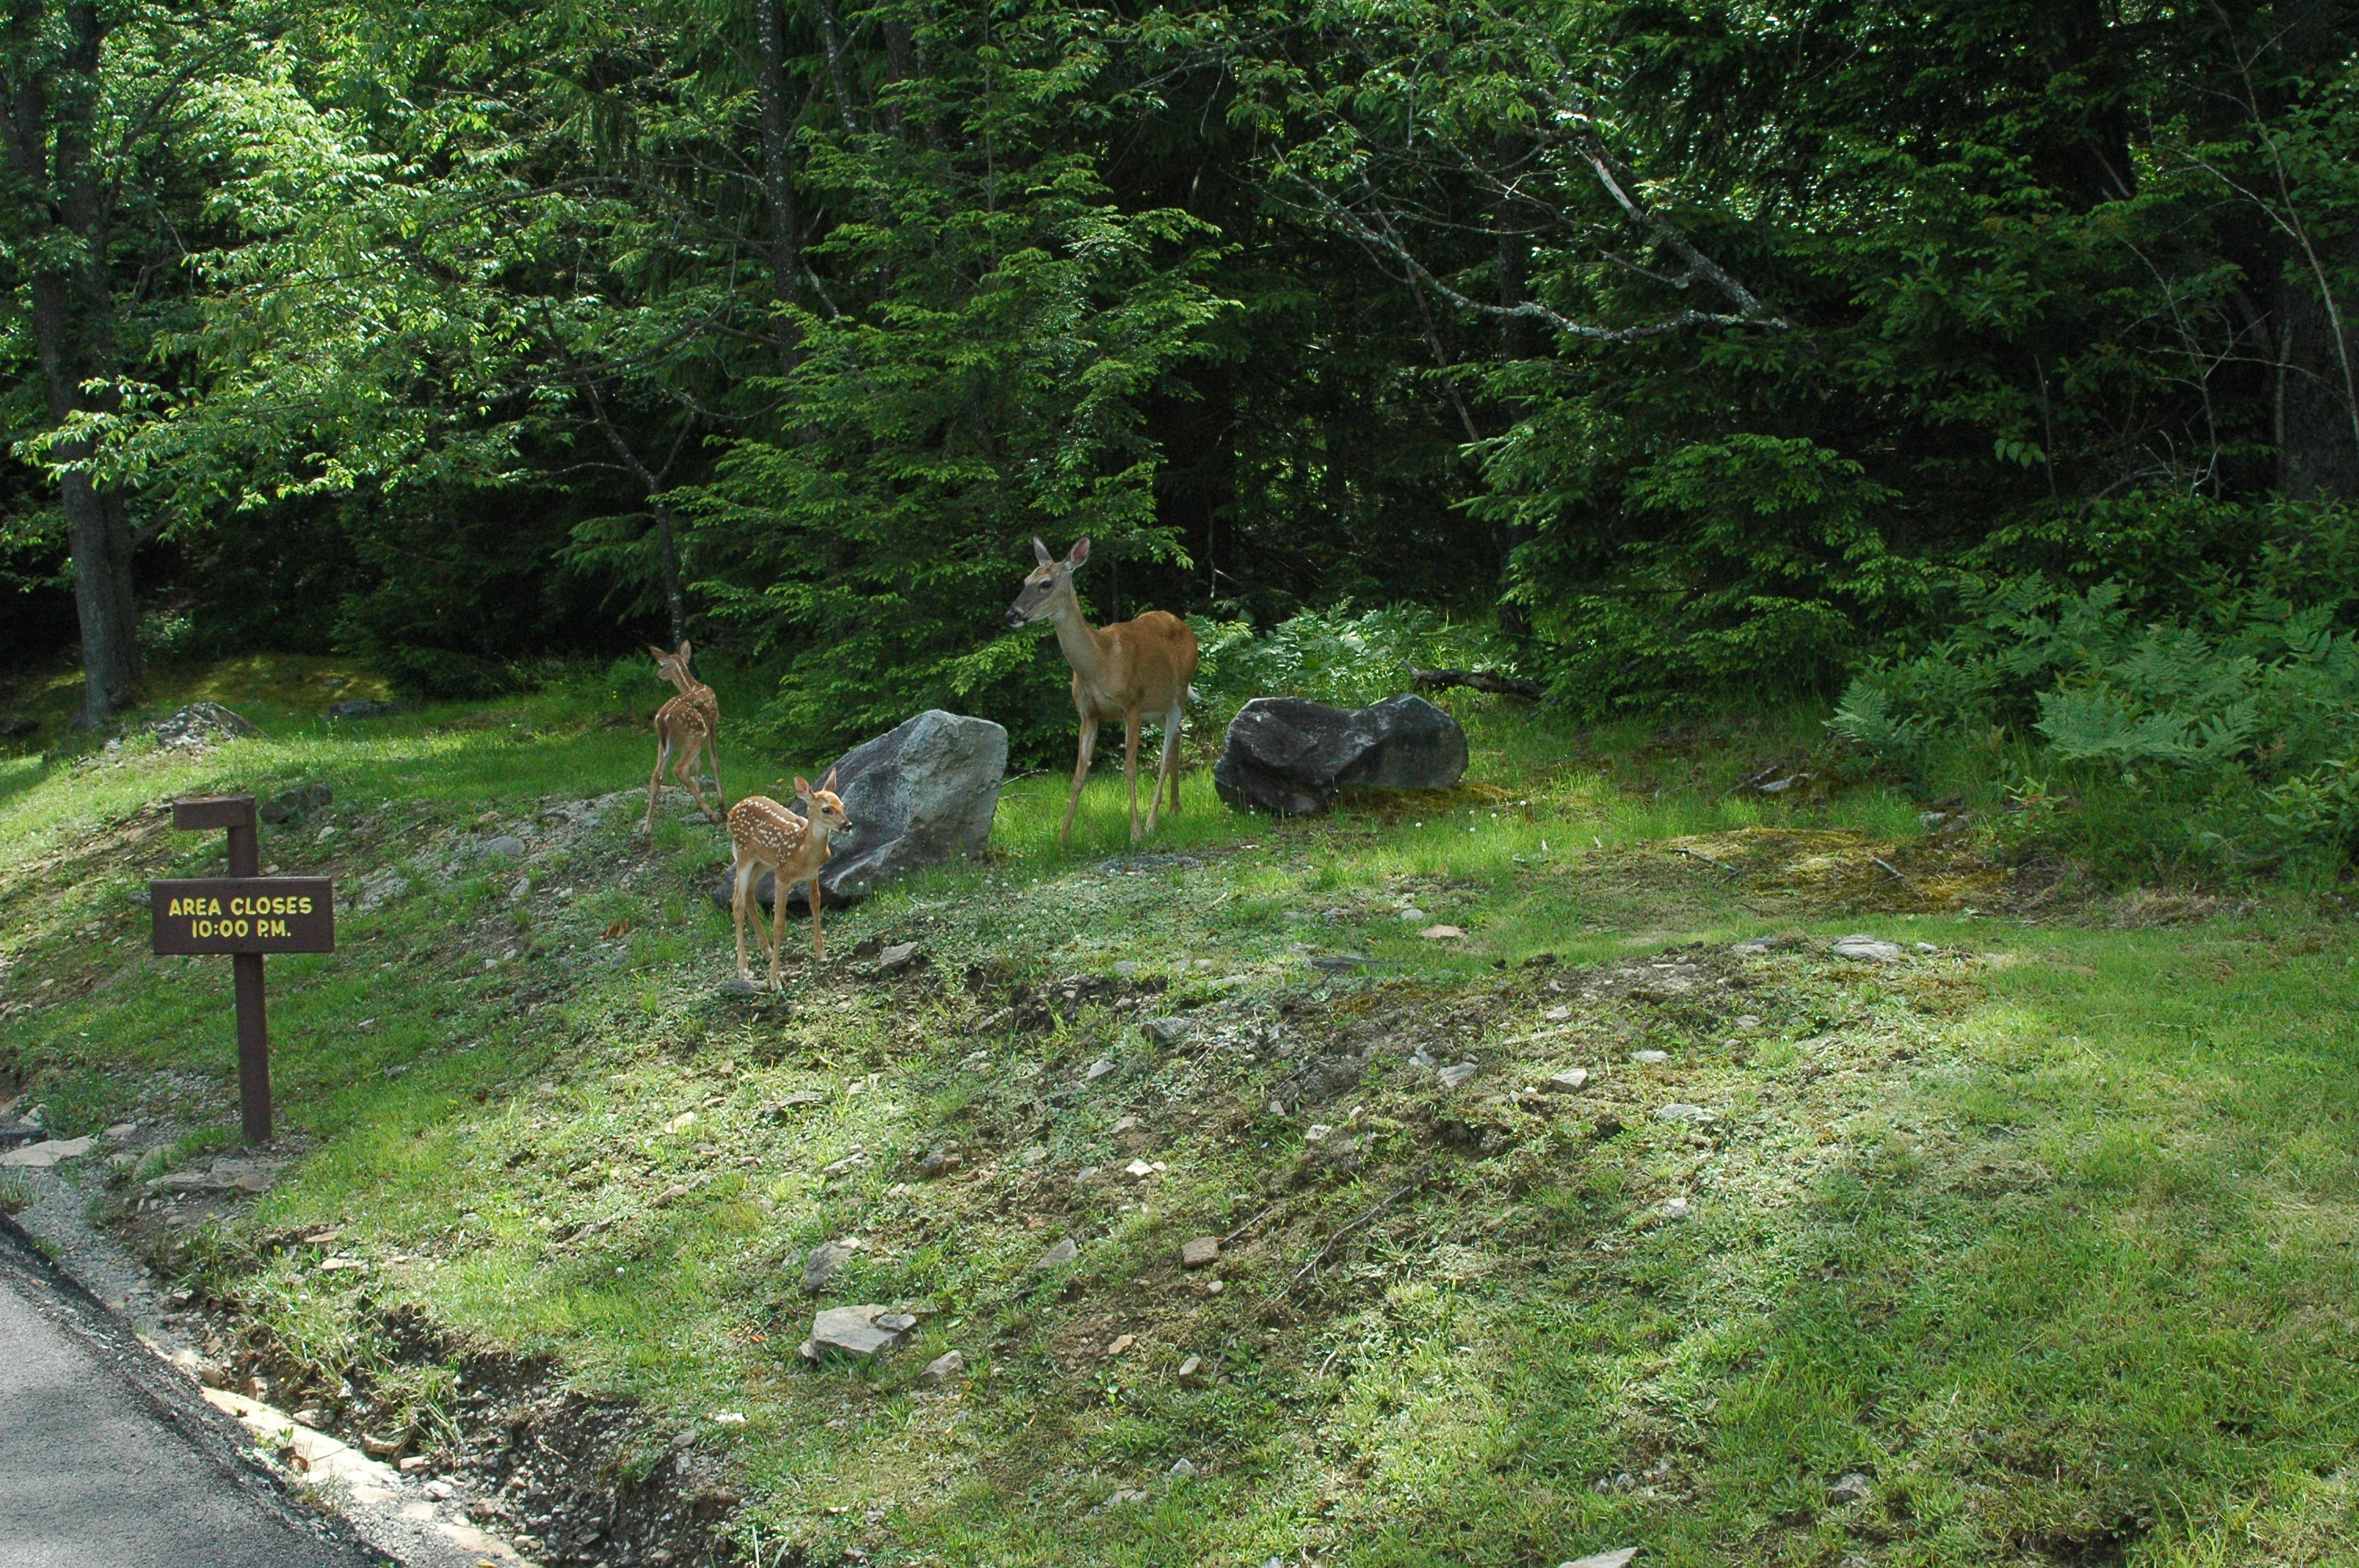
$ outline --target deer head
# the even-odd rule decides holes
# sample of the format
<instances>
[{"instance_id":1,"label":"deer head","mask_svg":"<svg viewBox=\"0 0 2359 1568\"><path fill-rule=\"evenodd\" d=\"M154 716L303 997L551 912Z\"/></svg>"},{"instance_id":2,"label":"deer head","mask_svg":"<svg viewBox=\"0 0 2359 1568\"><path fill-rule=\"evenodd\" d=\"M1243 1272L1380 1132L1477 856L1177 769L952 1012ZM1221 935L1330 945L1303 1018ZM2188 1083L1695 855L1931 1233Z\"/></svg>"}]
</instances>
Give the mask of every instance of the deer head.
<instances>
[{"instance_id":1,"label":"deer head","mask_svg":"<svg viewBox=\"0 0 2359 1568\"><path fill-rule=\"evenodd\" d=\"M684 692L696 682L689 668L692 644L684 639L675 654L650 645L648 650L655 660L660 674Z\"/></svg>"},{"instance_id":2,"label":"deer head","mask_svg":"<svg viewBox=\"0 0 2359 1568\"><path fill-rule=\"evenodd\" d=\"M1055 617L1068 602L1072 573L1088 560L1092 541L1085 536L1075 542L1066 558L1058 561L1038 537L1034 540L1037 561L1036 569L1026 577L1024 587L1007 611L1008 624L1018 627L1043 617Z\"/></svg>"},{"instance_id":3,"label":"deer head","mask_svg":"<svg viewBox=\"0 0 2359 1568\"><path fill-rule=\"evenodd\" d=\"M813 837L822 843L835 832L849 833L852 827L840 798L834 792L838 770L832 768L822 784L815 789L803 776L797 775L794 780L797 800L801 803Z\"/></svg>"}]
</instances>

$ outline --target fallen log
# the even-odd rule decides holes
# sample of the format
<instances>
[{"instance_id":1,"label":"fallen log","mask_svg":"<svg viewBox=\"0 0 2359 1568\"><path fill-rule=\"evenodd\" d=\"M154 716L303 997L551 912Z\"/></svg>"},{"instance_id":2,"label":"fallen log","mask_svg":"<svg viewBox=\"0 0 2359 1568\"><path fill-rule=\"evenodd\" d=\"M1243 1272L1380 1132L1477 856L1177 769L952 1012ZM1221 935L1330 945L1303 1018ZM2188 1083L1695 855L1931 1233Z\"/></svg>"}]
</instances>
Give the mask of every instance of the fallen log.
<instances>
[{"instance_id":1,"label":"fallen log","mask_svg":"<svg viewBox=\"0 0 2359 1568\"><path fill-rule=\"evenodd\" d=\"M1544 687L1538 681L1500 676L1484 672L1456 669L1419 670L1412 668L1413 685L1423 689L1439 689L1460 687L1502 695L1538 699L1544 696Z\"/></svg>"}]
</instances>

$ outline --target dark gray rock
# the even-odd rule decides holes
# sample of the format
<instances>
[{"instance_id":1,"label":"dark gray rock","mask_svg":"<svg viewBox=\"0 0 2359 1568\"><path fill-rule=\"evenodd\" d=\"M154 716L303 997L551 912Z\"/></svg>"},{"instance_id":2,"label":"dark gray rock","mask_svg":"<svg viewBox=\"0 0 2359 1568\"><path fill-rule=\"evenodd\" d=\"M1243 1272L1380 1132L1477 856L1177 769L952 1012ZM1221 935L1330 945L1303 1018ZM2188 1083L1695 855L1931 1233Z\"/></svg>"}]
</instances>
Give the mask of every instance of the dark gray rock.
<instances>
[{"instance_id":1,"label":"dark gray rock","mask_svg":"<svg viewBox=\"0 0 2359 1568\"><path fill-rule=\"evenodd\" d=\"M1229 806L1289 816L1317 813L1345 787L1445 789L1457 784L1468 763L1468 745L1462 730L1446 712L1421 697L1405 693L1362 709L1343 709L1298 697L1262 697L1247 703L1230 725L1213 776L1216 791Z\"/></svg>"},{"instance_id":2,"label":"dark gray rock","mask_svg":"<svg viewBox=\"0 0 2359 1568\"><path fill-rule=\"evenodd\" d=\"M325 784L313 784L288 791L265 803L257 813L263 822L276 825L292 822L332 803L332 789Z\"/></svg>"},{"instance_id":3,"label":"dark gray rock","mask_svg":"<svg viewBox=\"0 0 2359 1568\"><path fill-rule=\"evenodd\" d=\"M240 737L259 734L258 729L240 716L215 702L200 702L179 709L150 726L160 745L167 747L195 748Z\"/></svg>"},{"instance_id":4,"label":"dark gray rock","mask_svg":"<svg viewBox=\"0 0 2359 1568\"><path fill-rule=\"evenodd\" d=\"M842 755L834 765L836 786L853 831L837 836L835 852L820 875L826 904L849 904L923 867L983 851L987 842L1006 760L1007 732L992 721L935 710L924 712ZM734 894L734 879L724 871L712 893L716 906L728 909ZM752 892L766 910L775 898L774 879L765 873ZM808 898L799 884L789 895L788 908L806 913Z\"/></svg>"},{"instance_id":5,"label":"dark gray rock","mask_svg":"<svg viewBox=\"0 0 2359 1568\"><path fill-rule=\"evenodd\" d=\"M349 699L332 705L328 711L332 719L342 720L378 718L392 714L397 709L394 703L375 699Z\"/></svg>"}]
</instances>

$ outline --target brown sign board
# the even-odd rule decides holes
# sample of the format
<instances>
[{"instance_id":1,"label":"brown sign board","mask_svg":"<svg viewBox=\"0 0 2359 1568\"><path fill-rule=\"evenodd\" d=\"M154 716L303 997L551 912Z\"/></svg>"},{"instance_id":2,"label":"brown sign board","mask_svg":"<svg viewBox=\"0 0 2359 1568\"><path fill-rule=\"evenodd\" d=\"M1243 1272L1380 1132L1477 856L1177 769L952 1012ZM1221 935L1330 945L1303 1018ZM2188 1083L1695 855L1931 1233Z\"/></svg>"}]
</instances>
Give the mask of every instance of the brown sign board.
<instances>
[{"instance_id":1,"label":"brown sign board","mask_svg":"<svg viewBox=\"0 0 2359 1568\"><path fill-rule=\"evenodd\" d=\"M157 881L150 883L154 953L161 955L198 955L327 952L335 950L332 882L321 877L233 877Z\"/></svg>"}]
</instances>

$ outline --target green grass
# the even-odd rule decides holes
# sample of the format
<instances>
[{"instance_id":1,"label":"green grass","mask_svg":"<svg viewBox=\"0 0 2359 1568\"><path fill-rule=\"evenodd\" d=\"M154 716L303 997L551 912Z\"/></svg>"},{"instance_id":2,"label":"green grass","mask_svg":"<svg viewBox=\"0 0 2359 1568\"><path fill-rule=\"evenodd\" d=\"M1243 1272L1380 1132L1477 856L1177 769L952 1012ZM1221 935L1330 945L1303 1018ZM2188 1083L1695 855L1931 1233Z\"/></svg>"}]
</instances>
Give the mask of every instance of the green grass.
<instances>
[{"instance_id":1,"label":"green grass","mask_svg":"<svg viewBox=\"0 0 2359 1568\"><path fill-rule=\"evenodd\" d=\"M213 838L171 834L155 806L177 794L329 781L336 806L266 843L265 860L354 884L398 865L412 891L342 923L339 954L271 964L277 1087L300 1164L262 1201L173 1256L245 1317L275 1375L373 1426L414 1426L419 1447L487 1441L460 1396L457 1351L421 1354L387 1325L408 1304L467 1342L551 1356L574 1388L638 1400L637 1474L697 1421L745 1500L733 1530L886 1563L1543 1564L1632 1543L1650 1564L2349 1563L2359 1325L2354 1315L2354 956L2348 925L2283 897L2188 925L2132 925L2163 905L2102 902L2042 924L1957 914L2006 879L1920 834L1918 802L1872 788L1782 805L1728 789L1796 744L1800 717L1662 745L1639 733L1576 736L1480 699L1461 704L1475 761L1461 790L1282 825L1228 814L1198 767L1153 850L1196 863L1130 867L1120 777L1100 769L1063 848L1061 770L1010 785L987 864L946 870L828 919L832 964L814 977L795 925L784 999L727 998L729 922L704 896L724 853L673 796L649 846L631 803L579 832L543 818L551 806L645 784L646 730L598 727L662 693L603 676L510 702L339 727L284 701L258 715L269 734L189 760L136 741L74 762L0 764L0 1063L67 1132L138 1114L218 1146L234 1119L226 965L147 957L136 884L218 859ZM866 1368L807 1370L794 1353L811 1310L789 1271L810 1245L843 1234L866 1241L827 1298L920 1308L918 1340ZM1886 968L1830 958L1822 940L1863 928L1940 950ZM868 938L921 941L930 968L915 982L861 978L853 950ZM813 765L737 743L726 757L733 795ZM1247 1225L1210 1281L1176 1264L1180 1241ZM536 840L522 868L452 854L495 827ZM1063 996L1127 959L1161 997ZM955 1346L975 1373L962 1393L921 1391L918 1368ZM298 1237L324 1225L367 1271L324 1273ZM1414 1046L1482 1069L1454 1095L1405 1060ZM1513 1094L1575 1065L1600 1077L1570 1099ZM1192 1022L1189 1044L1157 1047L1135 1025L1163 1011ZM1306 1063L1326 1074L1324 1097L1271 1112ZM1832 1505L1828 1485L1852 1470L1873 1477L1868 1502ZM915 1157L952 1142L965 1168L925 1182ZM1027 1266L1064 1234L1082 1257L1049 1277ZM1110 1176L1135 1156L1169 1166L1140 1187ZM1377 967L1329 976L1303 958L1338 953ZM1757 957L1726 945L1768 932L1799 939ZM1674 1100L1711 1109L1701 1127L1654 1116ZM1190 1353L1221 1380L1180 1386Z\"/></svg>"}]
</instances>

